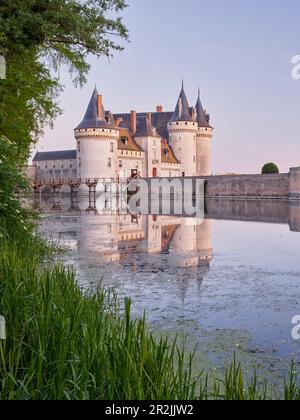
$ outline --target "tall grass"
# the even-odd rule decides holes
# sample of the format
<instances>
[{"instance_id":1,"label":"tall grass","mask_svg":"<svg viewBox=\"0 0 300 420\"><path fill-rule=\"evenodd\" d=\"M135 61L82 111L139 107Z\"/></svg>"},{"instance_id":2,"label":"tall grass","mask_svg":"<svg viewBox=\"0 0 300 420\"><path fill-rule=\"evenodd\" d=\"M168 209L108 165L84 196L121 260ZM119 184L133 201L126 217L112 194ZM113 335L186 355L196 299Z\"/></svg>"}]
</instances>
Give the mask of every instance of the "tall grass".
<instances>
[{"instance_id":1,"label":"tall grass","mask_svg":"<svg viewBox=\"0 0 300 420\"><path fill-rule=\"evenodd\" d=\"M113 293L101 290L93 294L82 291L76 282L73 272L58 266L44 269L39 263L40 255L46 252L42 244L34 241L20 247L15 244L3 244L0 250L0 312L7 320L7 340L0 342L0 398L13 400L18 399L46 400L101 399L118 400L137 399L157 400L180 399L186 400L203 399L265 399L267 395L266 387L259 388L255 378L250 384L246 383L241 367L235 363L227 370L223 381L212 381L208 378L193 377L193 357L177 346L176 341L170 341L166 338L156 339L147 331L145 318L135 321L131 319L130 311L131 303L128 298L125 303L125 312L120 312L117 299ZM291 375L290 382L285 384L285 399L299 399L300 395L295 376Z\"/></svg>"}]
</instances>

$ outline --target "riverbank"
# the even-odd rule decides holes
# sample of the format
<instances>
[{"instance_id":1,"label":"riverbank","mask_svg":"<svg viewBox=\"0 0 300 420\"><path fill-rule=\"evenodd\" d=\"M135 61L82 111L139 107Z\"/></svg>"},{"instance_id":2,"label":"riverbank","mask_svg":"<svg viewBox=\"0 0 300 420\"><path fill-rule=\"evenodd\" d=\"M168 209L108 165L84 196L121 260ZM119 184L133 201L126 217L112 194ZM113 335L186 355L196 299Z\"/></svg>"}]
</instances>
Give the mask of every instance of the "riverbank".
<instances>
[{"instance_id":1,"label":"riverbank","mask_svg":"<svg viewBox=\"0 0 300 420\"><path fill-rule=\"evenodd\" d=\"M167 339L156 339L147 330L145 318L135 321L130 318L130 301L126 299L124 312L120 311L118 301L114 293L101 290L96 293L83 292L77 283L73 272L52 264L41 265L41 260L46 257L48 252L43 243L36 239L24 244L2 244L0 256L0 313L5 316L7 328L7 339L0 342L0 399L56 400L67 399L105 399L118 400L137 399L141 400L178 399L188 400L199 399L263 399L272 394L271 389L265 389L265 385L258 386L256 377L247 385L241 369L237 364L228 369L223 381L215 381L211 378L195 378L193 372L193 356L180 349L175 342ZM272 395L276 398L300 399L300 391L296 384L296 379L293 375L290 382L285 388L285 395Z\"/></svg>"}]
</instances>

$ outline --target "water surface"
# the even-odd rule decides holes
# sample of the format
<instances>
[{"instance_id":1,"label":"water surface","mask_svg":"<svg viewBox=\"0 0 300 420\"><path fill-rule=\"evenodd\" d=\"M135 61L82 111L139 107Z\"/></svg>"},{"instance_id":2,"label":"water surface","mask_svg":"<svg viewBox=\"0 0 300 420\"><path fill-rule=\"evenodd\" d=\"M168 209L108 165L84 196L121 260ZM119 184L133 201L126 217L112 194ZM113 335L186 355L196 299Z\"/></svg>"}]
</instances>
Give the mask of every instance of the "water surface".
<instances>
[{"instance_id":1,"label":"water surface","mask_svg":"<svg viewBox=\"0 0 300 420\"><path fill-rule=\"evenodd\" d=\"M197 358L200 366L223 366L225 359L232 358L233 352L249 369L255 364L261 367L263 373L276 380L288 371L292 358L300 363L300 342L292 340L292 318L300 312L300 206L296 203L269 201L239 201L209 200L206 204L206 220L173 216L154 216L142 215L134 217L126 213L126 203L120 203L108 196L101 196L96 204L84 196L72 200L68 196L58 198L48 197L36 202L43 215L40 231L46 236L58 239L72 250L60 258L65 264L75 267L80 282L89 287L96 287L101 280L106 287L114 287L120 297L129 295L133 301L133 316L141 316L146 310L149 326L155 333L186 336L189 347L198 346Z\"/></svg>"}]
</instances>

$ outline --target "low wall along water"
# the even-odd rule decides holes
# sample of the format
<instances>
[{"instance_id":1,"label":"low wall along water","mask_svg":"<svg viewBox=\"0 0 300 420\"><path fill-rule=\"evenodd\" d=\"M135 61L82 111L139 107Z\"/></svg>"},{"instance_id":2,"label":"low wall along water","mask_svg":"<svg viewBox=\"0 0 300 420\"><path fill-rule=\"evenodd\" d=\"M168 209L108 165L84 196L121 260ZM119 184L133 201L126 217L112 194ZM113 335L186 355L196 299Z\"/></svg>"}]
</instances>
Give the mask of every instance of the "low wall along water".
<instances>
[{"instance_id":1,"label":"low wall along water","mask_svg":"<svg viewBox=\"0 0 300 420\"><path fill-rule=\"evenodd\" d=\"M296 168L291 168L289 173L264 175L260 174L256 175L227 175L193 178L186 177L185 179L192 179L194 184L194 191L196 187L196 180L201 179L205 181L205 197L210 198L262 199L269 199L300 200L300 167ZM29 167L27 171L29 177L33 183L38 182L36 178L37 174L33 167ZM169 179L165 178L167 180L176 181L176 178ZM148 178L149 186L151 183L152 179Z\"/></svg>"}]
</instances>

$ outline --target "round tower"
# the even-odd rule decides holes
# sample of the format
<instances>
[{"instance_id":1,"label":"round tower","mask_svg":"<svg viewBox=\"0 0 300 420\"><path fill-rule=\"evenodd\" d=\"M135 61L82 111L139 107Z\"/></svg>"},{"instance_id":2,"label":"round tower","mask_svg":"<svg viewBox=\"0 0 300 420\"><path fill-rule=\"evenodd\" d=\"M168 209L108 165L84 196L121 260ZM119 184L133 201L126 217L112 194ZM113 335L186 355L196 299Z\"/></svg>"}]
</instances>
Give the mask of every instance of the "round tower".
<instances>
[{"instance_id":1,"label":"round tower","mask_svg":"<svg viewBox=\"0 0 300 420\"><path fill-rule=\"evenodd\" d=\"M106 116L102 100L102 96L98 94L97 88L95 89L82 122L75 130L75 136L77 143L77 173L78 177L83 179L94 178L106 179L117 178L117 159L119 131L115 124L111 113Z\"/></svg>"},{"instance_id":2,"label":"round tower","mask_svg":"<svg viewBox=\"0 0 300 420\"><path fill-rule=\"evenodd\" d=\"M200 97L200 89L198 95L198 99L196 105L196 112L198 128L196 144L196 155L197 167L196 172L197 176L209 176L212 174L211 161L211 146L213 135L213 129L209 122L209 116L205 112L202 105Z\"/></svg>"},{"instance_id":3,"label":"round tower","mask_svg":"<svg viewBox=\"0 0 300 420\"><path fill-rule=\"evenodd\" d=\"M173 115L168 124L169 140L170 144L172 147L176 156L181 163L181 176L196 176L197 172L197 158L196 139L198 131L198 125L195 119L191 114L189 104L183 86Z\"/></svg>"}]
</instances>

